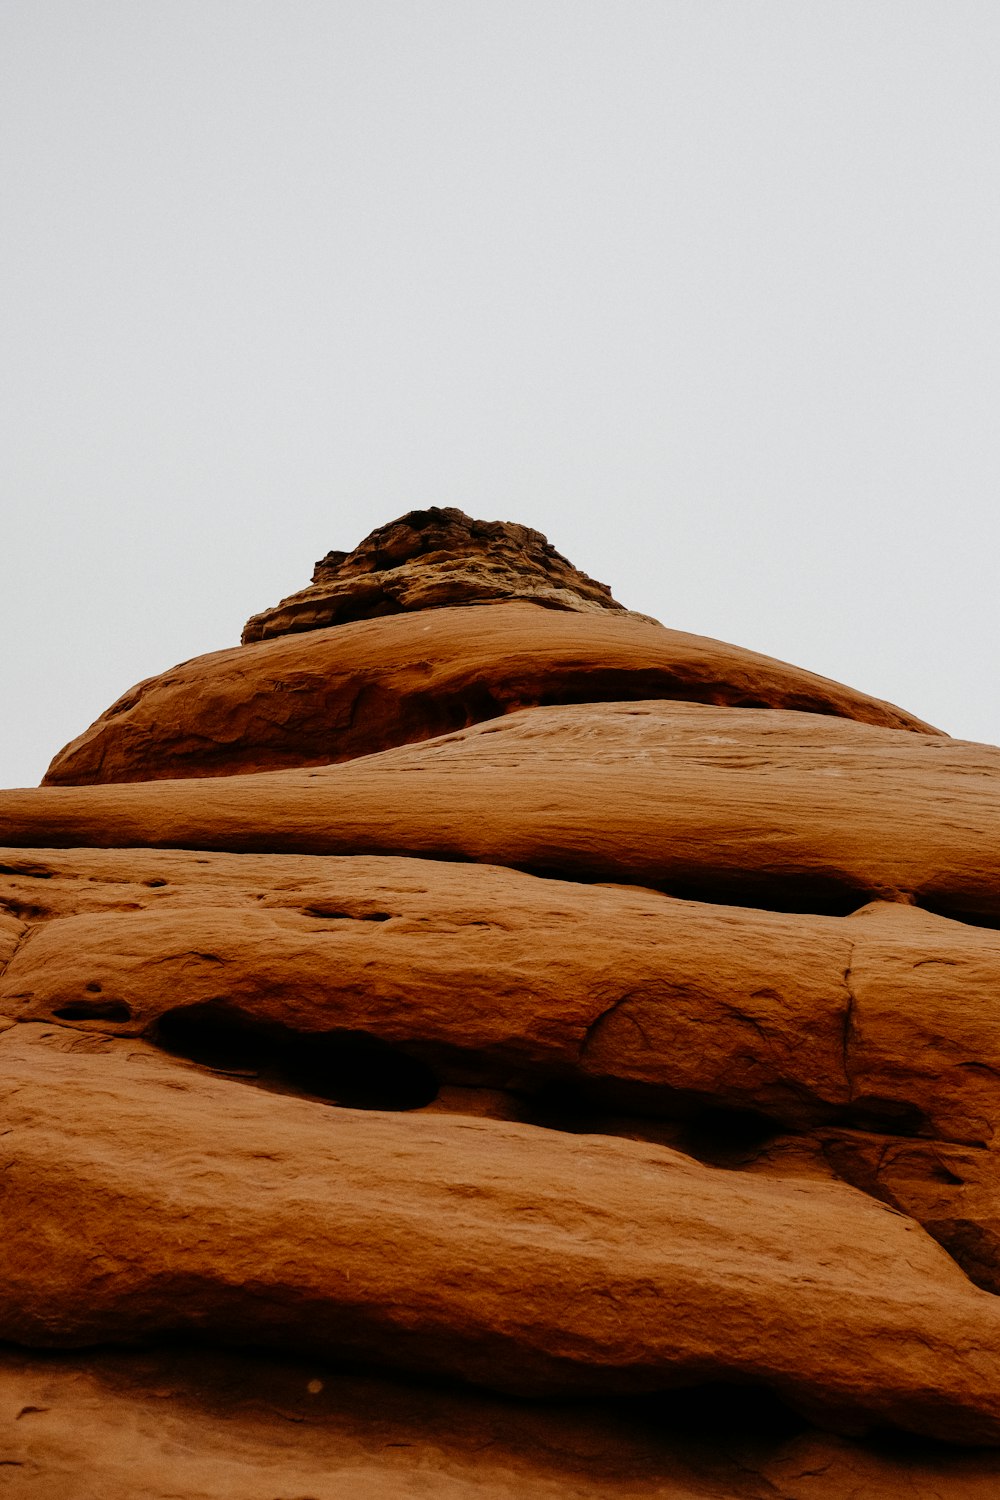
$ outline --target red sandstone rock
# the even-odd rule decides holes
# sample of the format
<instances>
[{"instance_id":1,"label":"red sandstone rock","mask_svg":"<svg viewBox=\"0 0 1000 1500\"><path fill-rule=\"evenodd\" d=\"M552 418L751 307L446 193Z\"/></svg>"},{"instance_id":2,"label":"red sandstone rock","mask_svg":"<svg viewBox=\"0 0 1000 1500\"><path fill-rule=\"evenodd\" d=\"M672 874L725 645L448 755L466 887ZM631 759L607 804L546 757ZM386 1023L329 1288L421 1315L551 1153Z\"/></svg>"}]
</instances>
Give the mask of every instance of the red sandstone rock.
<instances>
[{"instance_id":1,"label":"red sandstone rock","mask_svg":"<svg viewBox=\"0 0 1000 1500\"><path fill-rule=\"evenodd\" d=\"M410 1051L447 1082L532 1090L560 1080L585 1084L593 1099L672 1117L703 1107L753 1110L787 1127L804 1128L835 1120L978 1145L992 1140L1000 1113L1000 936L906 907L879 903L848 919L715 907L654 893L547 881L509 870L404 859L210 856L124 851L30 858L1 850L0 904L33 917L32 930L0 977L0 1011L19 1020L68 1023L120 1035L143 1035L169 1017L168 1040L198 1057L206 1047L277 1064L280 1038L314 1038L331 1043L325 1061L314 1049L287 1059L320 1092L350 1083L351 1053L337 1053L336 1037L365 1035Z\"/></svg>"},{"instance_id":2,"label":"red sandstone rock","mask_svg":"<svg viewBox=\"0 0 1000 1500\"><path fill-rule=\"evenodd\" d=\"M0 844L29 846L150 845L250 852L383 853L506 864L575 879L627 881L701 899L805 910L849 910L873 899L908 897L936 911L974 921L1000 922L1000 749L804 714L656 702L531 709L442 738L331 767L239 777L0 793Z\"/></svg>"},{"instance_id":3,"label":"red sandstone rock","mask_svg":"<svg viewBox=\"0 0 1000 1500\"><path fill-rule=\"evenodd\" d=\"M975 1283L996 1294L1000 1293L1000 1155L995 1146L988 1148L833 1130L819 1133L817 1145L837 1177L851 1182L921 1222L947 1250Z\"/></svg>"},{"instance_id":4,"label":"red sandstone rock","mask_svg":"<svg viewBox=\"0 0 1000 1500\"><path fill-rule=\"evenodd\" d=\"M1000 1456L986 1449L970 1454L914 1442L911 1452L822 1435L762 1431L743 1401L692 1409L682 1392L663 1397L652 1423L623 1410L509 1403L477 1393L347 1374L317 1362L173 1349L35 1356L0 1350L0 1446L4 1496L23 1500L274 1500L275 1496L308 1496L320 1500L545 1500L855 1500L908 1500L944 1495L949 1500L993 1500L1000 1485Z\"/></svg>"},{"instance_id":5,"label":"red sandstone rock","mask_svg":"<svg viewBox=\"0 0 1000 1500\"><path fill-rule=\"evenodd\" d=\"M997 1114L999 936L902 905L877 904L846 920L712 907L641 891L555 883L500 869L394 859L195 855L172 851L1 851L0 905L31 920L31 933L0 980L0 1009L10 1016L123 1035L140 1034L164 1019L164 1042L223 1069L260 1074L269 1087L414 1107L426 1103L437 1079L450 1084L434 1107L511 1118L548 1118L529 1102L532 1091L573 1080L581 1087L575 1127L674 1144L709 1159L792 1175L836 1175L908 1212L944 1244L978 1285L1000 1289L1000 1192L993 1156L974 1145L993 1136ZM727 1145L698 1129L699 1109L746 1109L813 1136L743 1151L735 1124ZM357 1051L358 1036L402 1050L402 1054ZM849 1130L815 1129L826 1119L854 1123ZM654 1128L651 1116L695 1123ZM642 1110L645 1120L622 1118L622 1106ZM488 1092L513 1085L528 1098Z\"/></svg>"},{"instance_id":6,"label":"red sandstone rock","mask_svg":"<svg viewBox=\"0 0 1000 1500\"><path fill-rule=\"evenodd\" d=\"M0 973L2 973L24 935L24 923L0 909Z\"/></svg>"},{"instance_id":7,"label":"red sandstone rock","mask_svg":"<svg viewBox=\"0 0 1000 1500\"><path fill-rule=\"evenodd\" d=\"M548 1403L532 1409L473 1393L397 1383L331 1369L322 1363L241 1355L172 1350L43 1358L0 1352L0 1449L3 1459L3 1494L15 1500L76 1500L84 1495L112 1500L268 1500L288 1496L325 1500L546 1500L606 1500L610 1497L662 1497L668 1485L670 1500L716 1500L721 1485L740 1500L760 1494L740 1461L721 1450L701 1456L691 1442L663 1439L620 1413L579 1412ZM963 1461L952 1452L942 1462L948 1473ZM985 1470L1000 1462L992 1455L979 1460ZM779 1444L776 1461L795 1462Z\"/></svg>"},{"instance_id":8,"label":"red sandstone rock","mask_svg":"<svg viewBox=\"0 0 1000 1500\"><path fill-rule=\"evenodd\" d=\"M55 758L44 780L50 786L228 774L341 761L450 731L527 706L588 701L671 698L744 706L783 708L835 715L894 728L934 732L902 711L796 668L740 649L620 614L556 612L520 602L467 608L444 608L298 634L197 658L133 688Z\"/></svg>"},{"instance_id":9,"label":"red sandstone rock","mask_svg":"<svg viewBox=\"0 0 1000 1500\"><path fill-rule=\"evenodd\" d=\"M76 1346L180 1331L463 1379L520 1394L659 1390L710 1378L756 1379L852 1429L874 1420L957 1441L1000 1443L1000 1311L915 1224L844 1186L720 1173L662 1148L475 1120L353 1112L271 1095L169 1063L134 1042L88 1040L87 1050L61 1031L25 1025L0 1034L0 1092L6 1128L0 1146L7 1224L0 1246L0 1338L24 1344Z\"/></svg>"},{"instance_id":10,"label":"red sandstone rock","mask_svg":"<svg viewBox=\"0 0 1000 1500\"><path fill-rule=\"evenodd\" d=\"M638 1079L648 1108L676 1109L678 1097L763 1110L769 1100L777 1118L793 1121L840 1118L849 1098L843 1063L850 942L838 922L711 908L656 895L547 881L508 870L399 859L273 857L253 860L253 875L233 856L212 856L206 867L233 884L208 891L191 856L160 854L156 866L165 885L119 887L119 909L39 921L0 980L0 1009L21 1020L64 1020L122 1034L143 1034L166 1015L197 1050L199 1032L230 1030L234 1050L253 1042L239 1028L264 1027L259 1049L265 1059L281 1036L367 1035L411 1050L450 1082L534 1088L562 1079L600 1078L606 1088ZM0 901L34 913L65 884L56 855L45 878L0 876ZM671 1047L651 1052L639 1040L661 1026L670 1030ZM105 855L107 870L130 874L132 851Z\"/></svg>"},{"instance_id":11,"label":"red sandstone rock","mask_svg":"<svg viewBox=\"0 0 1000 1500\"><path fill-rule=\"evenodd\" d=\"M260 643L198 659L135 688L55 760L46 789L1 796L0 902L0 1338L48 1347L195 1336L201 1351L45 1358L0 1351L0 1483L27 1500L253 1500L396 1496L794 1500L993 1496L996 1459L944 1455L913 1435L902 1446L737 1432L732 1403L717 1410L709 1438L685 1426L676 1386L735 1381L770 1388L813 1420L854 1433L874 1421L960 1442L999 1442L1000 1092L1000 751L950 742L893 708L793 668L632 616L528 529L438 511L411 515L319 565L313 586L247 626ZM607 1408L573 1411L387 1385L384 1371L462 1379L528 1395L658 1393L656 1443ZM321 1417L310 1403L346 1358L381 1369L382 1381L343 1373ZM292 1395L284 1349L323 1369ZM278 1353L219 1356L220 1345L269 1345ZM221 1414L219 1381L240 1396Z\"/></svg>"},{"instance_id":12,"label":"red sandstone rock","mask_svg":"<svg viewBox=\"0 0 1000 1500\"><path fill-rule=\"evenodd\" d=\"M528 599L554 610L628 612L612 597L610 589L579 571L537 531L515 523L476 521L455 508L432 508L411 512L373 531L353 552L332 551L316 564L311 585L249 621L243 633L244 643L293 632L410 611L424 611L441 606Z\"/></svg>"}]
</instances>

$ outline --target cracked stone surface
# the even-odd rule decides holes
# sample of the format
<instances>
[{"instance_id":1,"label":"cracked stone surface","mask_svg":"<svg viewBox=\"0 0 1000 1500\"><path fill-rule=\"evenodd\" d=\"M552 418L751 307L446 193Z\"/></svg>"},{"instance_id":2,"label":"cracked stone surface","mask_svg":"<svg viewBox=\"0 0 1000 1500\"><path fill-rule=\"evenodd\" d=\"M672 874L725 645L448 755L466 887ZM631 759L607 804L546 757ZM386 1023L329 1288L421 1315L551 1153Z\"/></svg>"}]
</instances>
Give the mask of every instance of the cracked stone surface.
<instances>
[{"instance_id":1,"label":"cracked stone surface","mask_svg":"<svg viewBox=\"0 0 1000 1500\"><path fill-rule=\"evenodd\" d=\"M633 616L529 529L433 511L410 516L319 565L313 586L247 627L256 642L186 664L136 687L56 759L45 788L0 793L0 1490L22 1500L333 1500L333 1496L724 1500L991 1500L1000 1488L1000 749L951 741L905 713L808 673Z\"/></svg>"}]
</instances>

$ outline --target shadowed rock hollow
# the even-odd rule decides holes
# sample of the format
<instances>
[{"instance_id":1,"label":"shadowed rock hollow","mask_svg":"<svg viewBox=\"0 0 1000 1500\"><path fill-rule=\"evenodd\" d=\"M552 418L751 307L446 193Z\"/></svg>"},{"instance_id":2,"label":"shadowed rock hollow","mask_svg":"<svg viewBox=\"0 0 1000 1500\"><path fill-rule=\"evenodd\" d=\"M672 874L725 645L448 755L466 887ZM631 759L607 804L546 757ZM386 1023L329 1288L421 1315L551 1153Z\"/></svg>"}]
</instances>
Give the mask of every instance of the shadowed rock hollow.
<instances>
[{"instance_id":1,"label":"shadowed rock hollow","mask_svg":"<svg viewBox=\"0 0 1000 1500\"><path fill-rule=\"evenodd\" d=\"M635 617L529 528L432 510L412 513L318 564L311 586L249 622L242 646L200 658L135 687L55 759L42 788L0 794L0 1478L14 1497L241 1497L685 1497L784 1500L995 1496L1000 1486L1000 750L952 741L903 711L798 668Z\"/></svg>"}]
</instances>

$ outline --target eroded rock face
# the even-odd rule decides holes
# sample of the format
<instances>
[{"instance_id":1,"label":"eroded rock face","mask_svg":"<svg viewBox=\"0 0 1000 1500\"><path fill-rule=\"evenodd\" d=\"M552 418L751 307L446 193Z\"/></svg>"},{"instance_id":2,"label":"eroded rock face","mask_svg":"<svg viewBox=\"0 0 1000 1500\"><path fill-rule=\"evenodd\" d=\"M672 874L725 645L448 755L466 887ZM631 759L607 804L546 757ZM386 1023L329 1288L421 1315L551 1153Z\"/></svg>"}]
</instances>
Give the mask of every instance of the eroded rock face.
<instances>
[{"instance_id":1,"label":"eroded rock face","mask_svg":"<svg viewBox=\"0 0 1000 1500\"><path fill-rule=\"evenodd\" d=\"M528 709L431 741L328 767L224 778L0 792L0 843L25 846L144 846L322 854L398 854L502 864L576 880L637 882L690 898L790 910L846 912L877 899L908 899L947 916L1000 926L1000 749L787 711L714 708L671 701Z\"/></svg>"},{"instance_id":2,"label":"eroded rock face","mask_svg":"<svg viewBox=\"0 0 1000 1500\"><path fill-rule=\"evenodd\" d=\"M44 780L50 786L230 775L344 761L457 730L530 706L660 699L795 710L930 734L938 733L901 709L796 667L723 643L675 631L622 609L605 588L574 569L538 532L506 523L473 521L456 510L416 512L371 534L352 555L336 553L319 565L313 587L248 625L243 647L196 658L132 688L54 758Z\"/></svg>"},{"instance_id":3,"label":"eroded rock face","mask_svg":"<svg viewBox=\"0 0 1000 1500\"><path fill-rule=\"evenodd\" d=\"M422 1069L432 1098L439 1083L538 1092L570 1080L591 1100L670 1119L711 1109L755 1111L772 1125L799 1130L834 1122L979 1147L992 1143L1000 1103L1000 935L897 904L877 903L845 919L676 901L659 893L543 880L508 869L405 859L193 856L180 853L149 854L143 879L134 851L48 856L43 865L5 851L4 900L33 917L32 931L0 974L0 1011L20 1021L72 1022L114 1036L157 1036L186 1055L276 1069L328 1093L356 1084L367 1037L373 1087L380 1068L392 1071L402 1087L409 1058L415 1099ZM100 872L92 891L79 889L83 871Z\"/></svg>"},{"instance_id":4,"label":"eroded rock face","mask_svg":"<svg viewBox=\"0 0 1000 1500\"><path fill-rule=\"evenodd\" d=\"M427 511L321 563L313 587L261 618L256 643L201 659L138 686L61 755L42 790L0 793L0 1481L19 1500L393 1496L799 1500L995 1495L1000 1438L1000 750L947 740L906 714L805 672L633 617L527 529Z\"/></svg>"},{"instance_id":5,"label":"eroded rock face","mask_svg":"<svg viewBox=\"0 0 1000 1500\"><path fill-rule=\"evenodd\" d=\"M7 1132L0 1140L7 1223L0 1251L0 1337L22 1344L74 1347L185 1331L317 1355L329 1352L412 1373L453 1376L521 1396L663 1390L695 1380L752 1377L850 1427L876 1419L935 1436L1000 1443L1000 1305L970 1284L946 1254L911 1222L843 1185L723 1174L663 1148L487 1121L355 1113L231 1086L116 1041L83 1050L38 1026L0 1034L0 1093ZM163 1161L171 1162L169 1196L162 1192Z\"/></svg>"},{"instance_id":6,"label":"eroded rock face","mask_svg":"<svg viewBox=\"0 0 1000 1500\"><path fill-rule=\"evenodd\" d=\"M447 605L529 600L551 609L577 611L604 610L627 614L606 585L589 578L558 553L542 533L516 523L474 520L458 509L433 507L411 512L375 530L351 552L331 551L316 564L311 585L247 622L243 635L244 644L279 635L410 611L420 611Z\"/></svg>"},{"instance_id":7,"label":"eroded rock face","mask_svg":"<svg viewBox=\"0 0 1000 1500\"><path fill-rule=\"evenodd\" d=\"M926 733L936 732L901 710L794 667L733 647L624 615L559 613L523 603L438 608L288 636L195 659L134 687L55 758L44 780L50 786L234 774L347 760L466 727L526 706L662 698L738 706L793 709Z\"/></svg>"}]
</instances>

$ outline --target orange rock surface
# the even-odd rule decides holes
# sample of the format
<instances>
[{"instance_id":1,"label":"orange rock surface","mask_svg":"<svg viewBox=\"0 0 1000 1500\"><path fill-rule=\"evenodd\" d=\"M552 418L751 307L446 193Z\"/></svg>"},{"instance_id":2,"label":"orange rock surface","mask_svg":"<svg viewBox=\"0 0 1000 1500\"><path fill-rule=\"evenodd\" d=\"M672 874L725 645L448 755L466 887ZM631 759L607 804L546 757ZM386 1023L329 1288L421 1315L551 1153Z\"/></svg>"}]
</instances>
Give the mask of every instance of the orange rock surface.
<instances>
[{"instance_id":1,"label":"orange rock surface","mask_svg":"<svg viewBox=\"0 0 1000 1500\"><path fill-rule=\"evenodd\" d=\"M277 1496L381 1500L605 1500L608 1495L649 1500L899 1500L946 1495L949 1500L994 1500L1000 1477L1000 1455L961 1452L927 1443L869 1447L824 1435L769 1432L746 1389L703 1412L680 1392L658 1399L654 1420L630 1420L628 1407L573 1407L558 1403L512 1404L473 1391L391 1381L337 1371L320 1362L176 1349L139 1352L32 1358L15 1351L0 1351L0 1440L8 1492L59 1497L93 1495L105 1500L273 1500Z\"/></svg>"},{"instance_id":2,"label":"orange rock surface","mask_svg":"<svg viewBox=\"0 0 1000 1500\"><path fill-rule=\"evenodd\" d=\"M715 906L634 890L544 880L506 869L407 859L148 855L143 876L134 851L60 855L27 861L1 850L7 902L33 918L31 934L0 973L0 1010L17 1020L75 1023L113 1035L142 1036L154 1029L192 1056L211 1048L286 1067L326 1088L348 1087L357 1052L339 1068L337 1043L364 1035L418 1058L437 1082L536 1091L563 1079L586 1085L589 1096L668 1117L705 1108L750 1109L790 1129L837 1121L869 1126L888 1122L936 1140L982 1145L992 1142L1000 1107L1000 934L933 916L906 905L878 903L846 919ZM372 1053L372 1066L390 1066L390 1054ZM328 1041L325 1078L315 1060Z\"/></svg>"},{"instance_id":3,"label":"orange rock surface","mask_svg":"<svg viewBox=\"0 0 1000 1500\"><path fill-rule=\"evenodd\" d=\"M790 708L904 729L933 732L900 710L783 663L619 613L565 614L522 602L404 614L278 638L196 659L133 688L55 758L44 780L51 786L231 774L340 761L447 732L526 707L548 704L663 698L758 707Z\"/></svg>"},{"instance_id":4,"label":"orange rock surface","mask_svg":"<svg viewBox=\"0 0 1000 1500\"><path fill-rule=\"evenodd\" d=\"M515 523L477 521L455 508L432 507L409 513L373 531L352 552L331 551L316 564L310 586L250 620L242 633L244 644L274 636L411 611L425 611L452 604L467 605L513 600L532 600L546 608L578 612L601 611L629 614L612 596L610 588L579 571L536 530Z\"/></svg>"},{"instance_id":5,"label":"orange rock surface","mask_svg":"<svg viewBox=\"0 0 1000 1500\"><path fill-rule=\"evenodd\" d=\"M515 1395L655 1391L706 1379L754 1378L849 1428L875 1418L934 1436L1000 1443L1000 1305L970 1284L947 1255L910 1221L843 1185L726 1174L663 1148L492 1121L340 1111L207 1078L118 1041L84 1048L41 1027L14 1027L0 1035L0 1101L6 1126L0 1146L7 1223L0 1249L0 1337L22 1344L71 1347L193 1331L222 1340L351 1359L403 1371L461 1378Z\"/></svg>"},{"instance_id":6,"label":"orange rock surface","mask_svg":"<svg viewBox=\"0 0 1000 1500\"><path fill-rule=\"evenodd\" d=\"M46 787L0 794L0 1488L23 1500L275 1500L276 1496L658 1497L662 1500L895 1500L909 1494L987 1500L1000 1486L1000 1197L1000 750L948 740L910 716L806 672L634 617L531 530L432 510L405 517L319 565L313 586L250 623L246 646L191 662L132 690L54 761Z\"/></svg>"},{"instance_id":7,"label":"orange rock surface","mask_svg":"<svg viewBox=\"0 0 1000 1500\"><path fill-rule=\"evenodd\" d=\"M698 898L803 910L849 910L875 898L906 896L947 915L1000 924L1000 749L800 713L648 702L529 709L448 736L329 767L225 778L71 788L46 788L0 793L0 843L11 845L157 846L257 852L394 853L505 864L575 879L635 882Z\"/></svg>"}]
</instances>

